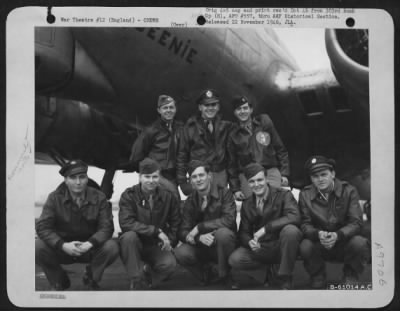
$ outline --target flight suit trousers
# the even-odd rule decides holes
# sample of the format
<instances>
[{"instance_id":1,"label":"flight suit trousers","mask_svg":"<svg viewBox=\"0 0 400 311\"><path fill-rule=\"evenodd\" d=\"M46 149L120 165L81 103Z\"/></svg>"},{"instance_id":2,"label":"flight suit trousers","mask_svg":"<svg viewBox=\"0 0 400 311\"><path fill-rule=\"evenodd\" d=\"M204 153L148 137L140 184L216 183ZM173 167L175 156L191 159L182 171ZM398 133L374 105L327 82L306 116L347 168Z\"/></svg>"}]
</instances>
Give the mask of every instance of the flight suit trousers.
<instances>
[{"instance_id":1,"label":"flight suit trousers","mask_svg":"<svg viewBox=\"0 0 400 311\"><path fill-rule=\"evenodd\" d=\"M148 263L152 269L152 274L153 282L157 283L168 278L175 270L176 266L176 260L171 251L162 251L160 247L156 244L146 245L142 242L139 236L136 232L128 231L121 235L120 240L121 258L130 279L137 280L144 277L143 267L145 263Z\"/></svg>"},{"instance_id":2,"label":"flight suit trousers","mask_svg":"<svg viewBox=\"0 0 400 311\"><path fill-rule=\"evenodd\" d=\"M93 279L97 284L101 279L105 268L111 264L117 259L119 252L118 243L113 240L108 240L101 246L97 248L89 250L88 252L78 257L73 257L65 253L64 251L52 248L40 239L36 239L35 246L35 258L36 262L43 270L49 282L53 287L56 283L61 284L65 276L65 272L60 264L86 263L90 263Z\"/></svg>"},{"instance_id":3,"label":"flight suit trousers","mask_svg":"<svg viewBox=\"0 0 400 311\"><path fill-rule=\"evenodd\" d=\"M215 243L209 247L198 241L196 245L192 245L185 243L181 244L178 248L175 249L175 256L179 264L183 266L193 273L198 279L202 280L205 265L211 262L217 262L218 274L219 278L224 278L228 273L230 269L228 263L228 258L234 250L236 245L236 237L235 233L227 228L220 228L214 232L215 239Z\"/></svg>"},{"instance_id":4,"label":"flight suit trousers","mask_svg":"<svg viewBox=\"0 0 400 311\"><path fill-rule=\"evenodd\" d=\"M354 272L358 274L362 273L371 256L370 251L370 244L369 240L361 236L357 235L352 237L349 241L341 241L335 244L333 248L329 250L325 249L319 241L312 241L308 239L304 239L300 245L300 251L301 255L304 260L304 266L307 272L313 277L321 274L325 274L325 260L343 261L344 265L343 269L345 274L350 268L350 272Z\"/></svg>"},{"instance_id":5,"label":"flight suit trousers","mask_svg":"<svg viewBox=\"0 0 400 311\"><path fill-rule=\"evenodd\" d=\"M291 276L292 275L298 252L298 247L302 238L302 232L294 225L289 224L283 227L280 233L279 240L275 240L266 242L261 242L261 248L257 251L252 251L250 248L242 246L233 252L229 259L229 263L232 268L236 270L253 270L258 269L268 264L279 264L278 276L279 275Z\"/></svg>"}]
</instances>

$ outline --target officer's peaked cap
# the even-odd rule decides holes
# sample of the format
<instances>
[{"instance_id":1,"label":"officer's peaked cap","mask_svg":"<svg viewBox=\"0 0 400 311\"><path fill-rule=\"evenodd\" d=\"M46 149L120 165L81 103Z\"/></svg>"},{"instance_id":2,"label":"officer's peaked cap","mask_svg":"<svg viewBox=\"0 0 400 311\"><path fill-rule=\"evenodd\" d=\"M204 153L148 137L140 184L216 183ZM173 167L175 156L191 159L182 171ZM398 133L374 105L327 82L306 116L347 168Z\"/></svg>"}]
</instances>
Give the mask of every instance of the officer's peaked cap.
<instances>
[{"instance_id":1,"label":"officer's peaked cap","mask_svg":"<svg viewBox=\"0 0 400 311\"><path fill-rule=\"evenodd\" d=\"M59 171L59 172L62 176L66 177L74 175L81 173L87 173L88 169L88 165L84 162L81 160L71 160L63 165Z\"/></svg>"},{"instance_id":2,"label":"officer's peaked cap","mask_svg":"<svg viewBox=\"0 0 400 311\"><path fill-rule=\"evenodd\" d=\"M215 90L211 89L205 89L207 90L203 90L197 100L197 104L199 105L202 104L219 103L219 95Z\"/></svg>"},{"instance_id":3,"label":"officer's peaked cap","mask_svg":"<svg viewBox=\"0 0 400 311\"><path fill-rule=\"evenodd\" d=\"M318 155L314 155L316 156L311 156L305 163L304 167L308 174L310 175L322 170L327 169L334 170L336 165L336 164L335 160L324 157L326 156Z\"/></svg>"}]
</instances>

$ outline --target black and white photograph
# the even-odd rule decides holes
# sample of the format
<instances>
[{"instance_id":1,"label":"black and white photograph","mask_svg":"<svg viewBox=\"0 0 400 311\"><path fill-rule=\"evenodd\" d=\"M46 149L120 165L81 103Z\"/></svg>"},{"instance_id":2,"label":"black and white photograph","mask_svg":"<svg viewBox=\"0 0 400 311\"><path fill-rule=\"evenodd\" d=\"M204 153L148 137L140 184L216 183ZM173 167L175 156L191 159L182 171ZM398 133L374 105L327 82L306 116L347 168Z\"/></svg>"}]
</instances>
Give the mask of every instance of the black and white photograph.
<instances>
[{"instance_id":1,"label":"black and white photograph","mask_svg":"<svg viewBox=\"0 0 400 311\"><path fill-rule=\"evenodd\" d=\"M29 297L22 305L35 301L35 306L101 306L162 306L161 298L169 300L165 306L268 307L262 297L298 298L307 306L319 306L318 299L328 299L332 306L356 306L371 293L390 292L393 285L393 227L390 223L394 217L393 185L383 189L379 181L394 160L381 154L393 149L391 138L393 94L387 94L387 104L382 99L382 79L394 79L390 74L378 77L377 68L386 67L391 58L378 58L376 43L385 23L364 22L365 16L386 20L379 12L347 12L323 9L287 9L280 12L287 20L273 19L279 11L258 8L233 10L213 8L186 14L192 20L170 16L171 22L162 21L166 15L129 11L119 15L110 12L89 15L78 10L55 14L56 23L30 22L28 61L15 63L15 73L25 70L28 77L15 82L10 96L15 96L27 115L16 131L8 135L7 174L8 190L20 194L15 203L24 206L8 215L7 225L22 237L7 244L11 293L21 269L27 274ZM26 79L29 92L23 96L31 105L18 98ZM15 251L15 242L27 245L27 255ZM95 302L78 300L87 292L100 299ZM388 199L386 213L376 212L383 207L378 201ZM15 254L23 257L23 267L12 259ZM304 18L299 26L287 21ZM335 14L344 22L335 26ZM19 60L18 52L8 58ZM9 121L6 129L16 129ZM20 216L25 226L16 223Z\"/></svg>"}]
</instances>

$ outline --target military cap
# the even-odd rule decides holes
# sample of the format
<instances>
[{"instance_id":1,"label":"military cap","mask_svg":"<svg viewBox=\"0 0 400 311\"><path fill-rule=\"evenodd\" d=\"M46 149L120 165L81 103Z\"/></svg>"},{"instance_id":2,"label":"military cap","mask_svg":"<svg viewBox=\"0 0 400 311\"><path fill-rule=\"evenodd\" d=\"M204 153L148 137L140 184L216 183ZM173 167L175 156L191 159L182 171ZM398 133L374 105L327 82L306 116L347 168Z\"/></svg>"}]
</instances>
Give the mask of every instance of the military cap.
<instances>
[{"instance_id":1,"label":"military cap","mask_svg":"<svg viewBox=\"0 0 400 311\"><path fill-rule=\"evenodd\" d=\"M332 159L330 159L320 155L314 155L316 156L311 156L305 163L304 167L308 174L312 174L325 169L329 169L331 170L335 169L335 165L336 165L335 161Z\"/></svg>"},{"instance_id":2,"label":"military cap","mask_svg":"<svg viewBox=\"0 0 400 311\"><path fill-rule=\"evenodd\" d=\"M234 110L247 103L250 105L249 101L248 100L245 96L235 96L232 101L231 103L233 107Z\"/></svg>"},{"instance_id":3,"label":"military cap","mask_svg":"<svg viewBox=\"0 0 400 311\"><path fill-rule=\"evenodd\" d=\"M174 103L175 105L175 101L171 96L167 95L160 95L158 99L158 108L159 108L167 104Z\"/></svg>"},{"instance_id":4,"label":"military cap","mask_svg":"<svg viewBox=\"0 0 400 311\"><path fill-rule=\"evenodd\" d=\"M193 160L189 162L188 168L189 176L191 176L194 171L199 167L204 167L207 172L209 171L209 165L207 163L200 160Z\"/></svg>"},{"instance_id":5,"label":"military cap","mask_svg":"<svg viewBox=\"0 0 400 311\"><path fill-rule=\"evenodd\" d=\"M88 169L88 165L84 162L80 160L73 160L64 164L60 170L59 171L59 172L62 176L67 177L73 175L75 175L81 173L87 173Z\"/></svg>"},{"instance_id":6,"label":"military cap","mask_svg":"<svg viewBox=\"0 0 400 311\"><path fill-rule=\"evenodd\" d=\"M264 167L261 164L257 163L249 163L244 169L244 174L247 180L248 180L253 177L257 174L262 171L265 171Z\"/></svg>"},{"instance_id":7,"label":"military cap","mask_svg":"<svg viewBox=\"0 0 400 311\"><path fill-rule=\"evenodd\" d=\"M202 104L219 103L219 96L217 92L215 90L211 89L209 89L202 91L202 92L199 97L198 96L197 103L198 105Z\"/></svg>"},{"instance_id":8,"label":"military cap","mask_svg":"<svg viewBox=\"0 0 400 311\"><path fill-rule=\"evenodd\" d=\"M139 164L139 173L142 174L151 174L161 169L159 163L156 161L150 158L144 158Z\"/></svg>"}]
</instances>

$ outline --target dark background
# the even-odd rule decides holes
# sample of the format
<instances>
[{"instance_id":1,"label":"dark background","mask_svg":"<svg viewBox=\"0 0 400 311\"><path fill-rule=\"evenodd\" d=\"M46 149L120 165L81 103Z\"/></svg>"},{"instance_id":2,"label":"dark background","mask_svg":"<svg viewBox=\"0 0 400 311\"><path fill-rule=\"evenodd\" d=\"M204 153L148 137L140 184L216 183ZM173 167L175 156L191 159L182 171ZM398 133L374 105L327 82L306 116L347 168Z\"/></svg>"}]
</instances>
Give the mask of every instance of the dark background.
<instances>
[{"instance_id":1,"label":"dark background","mask_svg":"<svg viewBox=\"0 0 400 311\"><path fill-rule=\"evenodd\" d=\"M5 170L6 148L5 136L6 130L5 118L6 108L6 57L5 52L6 22L8 13L15 8L26 6L43 6L43 10L47 10L47 6L107 6L111 7L126 6L134 6L143 7L147 6L199 7L314 7L380 8L385 10L392 16L395 29L395 100L395 154L397 163L400 145L398 131L399 127L398 116L399 109L397 105L400 87L399 81L400 73L399 69L400 47L399 33L400 29L400 1L396 0L327 0L294 0L290 1L280 0L269 0L258 1L254 0L206 1L188 0L174 1L168 0L148 1L110 0L61 0L57 1L23 0L2 0L0 4L0 124L0 310L20 310L8 300L7 292L6 249L6 174ZM400 310L400 298L399 292L400 280L398 260L400 247L399 242L399 211L395 208L395 239L396 244L395 253L395 270L396 282L394 298L390 304L380 309L385 310ZM397 191L399 178L398 165L395 165L395 207L398 203L399 195ZM384 206L374 206L371 208L384 208Z\"/></svg>"}]
</instances>

